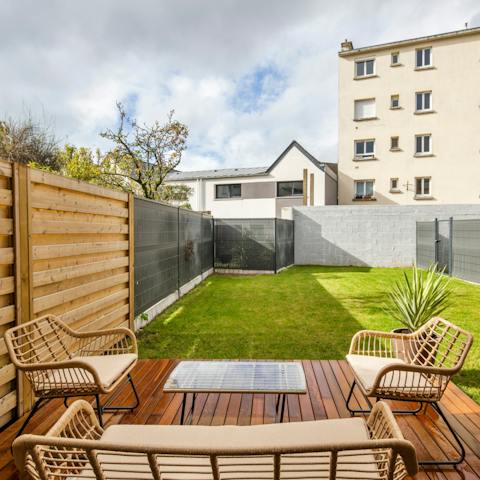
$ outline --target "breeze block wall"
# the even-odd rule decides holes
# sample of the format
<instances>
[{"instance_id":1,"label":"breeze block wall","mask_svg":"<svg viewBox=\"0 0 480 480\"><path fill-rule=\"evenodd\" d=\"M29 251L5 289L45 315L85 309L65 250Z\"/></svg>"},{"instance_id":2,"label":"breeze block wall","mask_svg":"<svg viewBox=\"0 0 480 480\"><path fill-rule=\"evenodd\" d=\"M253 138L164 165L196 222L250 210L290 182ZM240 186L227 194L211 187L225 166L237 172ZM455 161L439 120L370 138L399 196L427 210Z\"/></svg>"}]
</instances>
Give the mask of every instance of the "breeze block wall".
<instances>
[{"instance_id":1,"label":"breeze block wall","mask_svg":"<svg viewBox=\"0 0 480 480\"><path fill-rule=\"evenodd\" d=\"M415 261L416 247L416 221L431 221L436 218L444 220L452 216L456 219L469 218L480 218L480 205L460 205L414 205L409 206L389 205L328 206L310 207L293 207L292 212L295 228L295 264L300 265L395 267L410 266Z\"/></svg>"}]
</instances>

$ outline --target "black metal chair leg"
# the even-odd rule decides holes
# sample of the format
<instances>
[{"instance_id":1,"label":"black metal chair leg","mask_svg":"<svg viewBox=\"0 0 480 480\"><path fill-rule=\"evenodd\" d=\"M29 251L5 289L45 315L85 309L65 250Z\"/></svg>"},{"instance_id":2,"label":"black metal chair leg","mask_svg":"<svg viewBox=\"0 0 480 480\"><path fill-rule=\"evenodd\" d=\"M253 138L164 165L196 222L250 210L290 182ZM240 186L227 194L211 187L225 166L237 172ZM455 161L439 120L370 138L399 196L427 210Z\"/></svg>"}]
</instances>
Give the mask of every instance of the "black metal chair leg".
<instances>
[{"instance_id":1,"label":"black metal chair leg","mask_svg":"<svg viewBox=\"0 0 480 480\"><path fill-rule=\"evenodd\" d=\"M183 395L182 406L181 411L180 424L182 425L184 424L185 412L187 396L187 395L186 391Z\"/></svg>"},{"instance_id":2,"label":"black metal chair leg","mask_svg":"<svg viewBox=\"0 0 480 480\"><path fill-rule=\"evenodd\" d=\"M109 412L122 411L127 410L132 411L139 406L140 402L139 396L132 378L130 374L128 374L128 383L130 383L135 399L135 404L131 406L111 406L111 404L117 397L121 391L121 389L117 388L116 392L107 400L105 404L102 408L103 412Z\"/></svg>"},{"instance_id":3,"label":"black metal chair leg","mask_svg":"<svg viewBox=\"0 0 480 480\"><path fill-rule=\"evenodd\" d=\"M280 419L279 422L282 423L283 423L284 417L285 408L286 400L286 394L282 394L281 409L280 415Z\"/></svg>"},{"instance_id":4,"label":"black metal chair leg","mask_svg":"<svg viewBox=\"0 0 480 480\"><path fill-rule=\"evenodd\" d=\"M29 414L26 419L17 433L15 437L16 438L22 434L25 429L27 425L39 408L42 403L42 402L46 399L41 398L37 399L34 405L30 411ZM47 402L50 400L46 400Z\"/></svg>"},{"instance_id":5,"label":"black metal chair leg","mask_svg":"<svg viewBox=\"0 0 480 480\"><path fill-rule=\"evenodd\" d=\"M368 410L358 409L354 409L350 407L350 402L353 395L354 389L356 385L356 381L355 379L352 383L346 402L346 406L352 416L353 416L358 413L359 414L366 414L370 413L372 408L373 408L371 403L368 398L369 397L364 397L369 405L370 409Z\"/></svg>"},{"instance_id":6,"label":"black metal chair leg","mask_svg":"<svg viewBox=\"0 0 480 480\"><path fill-rule=\"evenodd\" d=\"M368 397L364 397L368 404L370 408L368 410L358 409L354 409L350 407L350 402L353 395L353 392L356 385L356 379L352 383L346 402L346 406L352 417L356 414L369 414L373 407ZM415 415L421 411L423 407L423 402L418 402L419 406L414 410L410 409L400 410L392 410L392 413L397 414L411 414ZM377 397L377 401L382 399Z\"/></svg>"},{"instance_id":7,"label":"black metal chair leg","mask_svg":"<svg viewBox=\"0 0 480 480\"><path fill-rule=\"evenodd\" d=\"M97 408L97 414L99 421L100 425L103 429L104 426L103 421L103 407L102 407L99 394L98 394L95 395Z\"/></svg>"},{"instance_id":8,"label":"black metal chair leg","mask_svg":"<svg viewBox=\"0 0 480 480\"><path fill-rule=\"evenodd\" d=\"M433 409L437 412L442 419L445 424L450 432L457 445L460 455L457 459L451 460L445 460L441 461L431 460L419 461L418 464L422 466L437 466L446 465L455 466L461 463L465 460L465 450L463 445L460 439L443 412L437 402L431 404Z\"/></svg>"}]
</instances>

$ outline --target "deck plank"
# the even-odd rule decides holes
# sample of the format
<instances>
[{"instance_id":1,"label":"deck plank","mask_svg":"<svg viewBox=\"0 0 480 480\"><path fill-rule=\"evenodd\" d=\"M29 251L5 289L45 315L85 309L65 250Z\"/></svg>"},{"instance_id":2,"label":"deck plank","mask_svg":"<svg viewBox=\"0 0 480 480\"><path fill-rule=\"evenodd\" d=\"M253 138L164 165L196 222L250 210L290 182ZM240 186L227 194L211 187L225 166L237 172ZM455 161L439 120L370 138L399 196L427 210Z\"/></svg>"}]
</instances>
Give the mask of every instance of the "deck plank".
<instances>
[{"instance_id":1,"label":"deck plank","mask_svg":"<svg viewBox=\"0 0 480 480\"><path fill-rule=\"evenodd\" d=\"M345 361L318 361L304 360L303 364L306 376L308 395L287 395L285 421L307 421L316 419L348 417L345 402L353 376ZM183 396L179 394L164 393L163 386L170 372L178 362L173 360L141 360L132 373L141 399L141 406L134 412L105 415L106 425L119 423L152 424L179 424ZM450 383L441 405L464 441L467 453L466 460L458 469L432 469L419 471L416 480L454 480L462 478L468 480L480 480L480 406L454 385ZM199 394L196 401L192 424L207 425L248 425L274 422L276 396L259 394ZM435 412L430 407L426 413L415 416L396 416L403 434L416 447L419 458L434 458L454 454L453 446ZM17 421L0 432L0 478L14 480L18 478L10 451L11 442L21 422ZM62 401L54 400L42 408L32 420L26 432L45 433L64 411ZM127 384L118 395L118 403L130 403L134 398ZM357 407L367 408L366 400L356 391L351 403ZM186 411L190 411L191 395L189 395Z\"/></svg>"}]
</instances>

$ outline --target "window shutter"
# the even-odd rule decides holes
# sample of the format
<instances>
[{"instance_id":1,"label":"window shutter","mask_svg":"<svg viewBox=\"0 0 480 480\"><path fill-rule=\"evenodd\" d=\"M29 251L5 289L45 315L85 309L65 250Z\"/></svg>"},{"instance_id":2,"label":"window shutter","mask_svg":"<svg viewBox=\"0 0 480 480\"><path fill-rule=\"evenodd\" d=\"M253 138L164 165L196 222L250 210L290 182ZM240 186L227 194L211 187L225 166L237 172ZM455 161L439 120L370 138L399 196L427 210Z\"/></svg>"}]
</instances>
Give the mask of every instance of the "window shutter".
<instances>
[{"instance_id":1,"label":"window shutter","mask_svg":"<svg viewBox=\"0 0 480 480\"><path fill-rule=\"evenodd\" d=\"M359 100L355 101L355 119L359 120L360 119L371 118L376 116L376 106L375 99L370 99L366 100Z\"/></svg>"}]
</instances>

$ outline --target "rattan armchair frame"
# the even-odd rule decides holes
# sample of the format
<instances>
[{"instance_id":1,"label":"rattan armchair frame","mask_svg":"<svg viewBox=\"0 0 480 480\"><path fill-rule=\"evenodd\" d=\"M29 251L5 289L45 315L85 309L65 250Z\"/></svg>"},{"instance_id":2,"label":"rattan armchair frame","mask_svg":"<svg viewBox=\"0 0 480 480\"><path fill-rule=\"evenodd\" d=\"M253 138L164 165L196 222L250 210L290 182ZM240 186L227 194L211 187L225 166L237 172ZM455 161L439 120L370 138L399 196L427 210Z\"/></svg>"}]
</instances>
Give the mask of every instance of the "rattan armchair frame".
<instances>
[{"instance_id":1,"label":"rattan armchair frame","mask_svg":"<svg viewBox=\"0 0 480 480\"><path fill-rule=\"evenodd\" d=\"M439 317L435 317L415 332L407 334L366 330L358 332L352 339L349 354L371 356L383 358L400 359L399 363L388 365L380 369L372 385L368 387L364 386L354 370L354 378L345 404L352 415L368 413L372 410L354 409L350 404L356 385L365 397L368 403L372 407L369 397L377 400L388 400L419 403L417 409L393 410L394 414L418 414L428 403L438 413L451 433L458 447L459 456L455 459L424 461L418 462L422 465L456 465L464 461L465 451L461 441L442 410L439 403L452 377L460 371L473 342L473 336L465 330Z\"/></svg>"},{"instance_id":2,"label":"rattan armchair frame","mask_svg":"<svg viewBox=\"0 0 480 480\"><path fill-rule=\"evenodd\" d=\"M262 446L250 447L231 445L220 447L201 445L194 442L170 447L140 442L134 438L120 438L115 443L101 439L104 431L98 422L91 405L84 401L79 400L74 402L45 436L23 435L13 443L14 458L22 479L85 478L95 478L101 480L109 478L148 478L159 480L165 475L175 478L178 473L189 474L189 478L221 480L225 478L262 478L276 480L291 478L303 472L314 478L332 480L338 478L377 478L381 480L402 480L408 475L414 476L417 471L416 453L412 444L405 440L388 406L383 402L377 403L365 423L369 438L362 441L333 442L327 438L318 438L318 444L302 445L303 438L290 438L285 446L272 446L268 441ZM179 459L189 459L187 471L183 470ZM158 434L162 436L161 425ZM237 427L247 429L256 427ZM181 429L190 427L177 426ZM206 427L213 429L222 427Z\"/></svg>"},{"instance_id":3,"label":"rattan armchair frame","mask_svg":"<svg viewBox=\"0 0 480 480\"><path fill-rule=\"evenodd\" d=\"M108 411L125 410L134 410L139 404L139 398L131 374L135 361L109 386L103 385L98 372L94 367L81 359L91 356L105 355L138 354L137 342L134 334L131 330L122 327L97 331L80 332L72 329L54 315L47 315L10 329L5 332L5 342L12 362L18 371L22 372L31 384L36 400L28 416L16 436L20 435L39 408L53 398L63 398L66 406L68 397L78 397L91 396L95 397L99 422L103 424L103 413ZM135 398L135 404L127 406L112 406L113 395L102 405L100 395L111 394L127 381L130 385Z\"/></svg>"}]
</instances>

